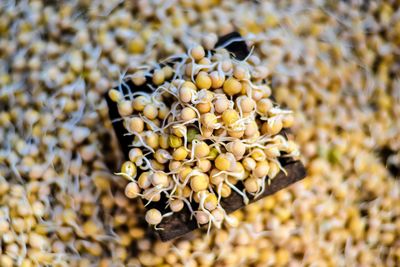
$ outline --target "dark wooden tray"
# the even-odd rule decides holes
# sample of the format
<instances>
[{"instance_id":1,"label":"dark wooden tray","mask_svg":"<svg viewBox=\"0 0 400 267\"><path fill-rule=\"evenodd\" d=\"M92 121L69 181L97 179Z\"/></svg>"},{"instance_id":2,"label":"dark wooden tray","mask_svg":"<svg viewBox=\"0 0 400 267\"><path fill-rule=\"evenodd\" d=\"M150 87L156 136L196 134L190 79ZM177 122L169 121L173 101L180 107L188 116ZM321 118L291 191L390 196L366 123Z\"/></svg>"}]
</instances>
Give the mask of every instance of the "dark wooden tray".
<instances>
[{"instance_id":1,"label":"dark wooden tray","mask_svg":"<svg viewBox=\"0 0 400 267\"><path fill-rule=\"evenodd\" d=\"M266 186L264 193L255 199L249 194L250 204L264 197L272 194L302 179L306 176L306 171L303 165L300 161L296 161L290 158L280 158L281 163L287 172L286 176L282 171ZM164 229L157 231L162 241L167 241L181 236L198 228L196 221L190 218L190 212L186 205L181 211L163 219L157 227ZM117 106L109 97L107 93L105 95L109 110L109 116L113 123L113 127L125 158L128 159L130 147L128 146L133 142L132 136L123 135L128 132L124 128L122 120L118 120L119 116ZM233 191L229 197L221 199L221 206L229 213L239 209L245 206L242 198L237 192ZM224 47L231 52L236 59L243 60L249 54L249 50L245 42L240 40L231 43ZM125 94L136 91L141 91L150 92L149 88L146 84L151 84L151 79L147 79L147 83L143 86L136 86L130 81L126 81L124 86L120 86ZM147 207L148 209L155 208L161 211L161 213L165 213L166 198L163 195L160 201L150 203ZM237 39L241 37L239 33L233 31L233 33L220 37L216 47L220 46L233 39ZM239 190L242 185L238 183Z\"/></svg>"}]
</instances>

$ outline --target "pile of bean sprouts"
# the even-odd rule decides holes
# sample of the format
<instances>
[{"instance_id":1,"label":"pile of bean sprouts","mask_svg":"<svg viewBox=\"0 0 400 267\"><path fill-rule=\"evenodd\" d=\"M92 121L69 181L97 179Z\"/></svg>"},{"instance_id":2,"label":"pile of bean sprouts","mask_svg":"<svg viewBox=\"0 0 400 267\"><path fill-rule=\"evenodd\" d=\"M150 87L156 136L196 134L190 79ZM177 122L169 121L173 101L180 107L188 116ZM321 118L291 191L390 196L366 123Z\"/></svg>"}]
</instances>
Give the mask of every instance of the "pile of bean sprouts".
<instances>
[{"instance_id":1,"label":"pile of bean sprouts","mask_svg":"<svg viewBox=\"0 0 400 267\"><path fill-rule=\"evenodd\" d=\"M124 82L118 87L109 91L109 97L117 103L118 111L128 135L132 137L131 148L128 161L124 162L118 175L129 179L124 193L130 198L142 197L145 201L145 206L152 202L164 201L165 210L150 209L146 215L147 222L157 227L163 218L181 210L186 206L199 225L208 224L209 230L212 224L219 228L225 220L228 224L234 224L221 205L221 198L228 198L233 191L242 196L244 204L249 204L249 196L255 198L261 195L272 180L280 171L287 173L280 163L279 157L299 157L298 146L282 134L282 129L292 126L294 119L292 111L279 107L271 98L271 89L266 78L268 73L265 67L259 66L260 59L251 54L244 60L238 60L222 47L215 50L207 50L201 45L194 45L184 54L175 56L173 63L158 67L151 71L139 71L128 76L136 86L145 85L147 77L152 79L151 92L135 91L128 94L123 93ZM210 35L205 38L205 45L208 49L215 45L216 35Z\"/></svg>"}]
</instances>

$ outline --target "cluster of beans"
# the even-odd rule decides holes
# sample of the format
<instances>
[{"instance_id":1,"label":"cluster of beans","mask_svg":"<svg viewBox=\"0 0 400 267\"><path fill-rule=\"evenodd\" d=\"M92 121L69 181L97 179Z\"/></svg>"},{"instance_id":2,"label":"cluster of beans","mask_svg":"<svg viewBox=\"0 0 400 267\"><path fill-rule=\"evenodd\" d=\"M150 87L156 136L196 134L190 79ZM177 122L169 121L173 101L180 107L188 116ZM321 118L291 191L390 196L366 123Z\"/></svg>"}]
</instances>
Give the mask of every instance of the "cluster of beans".
<instances>
[{"instance_id":1,"label":"cluster of beans","mask_svg":"<svg viewBox=\"0 0 400 267\"><path fill-rule=\"evenodd\" d=\"M0 2L0 266L102 266L305 266L400 266L400 189L398 175L389 172L385 164L400 164L400 97L399 68L400 27L399 4L395 1L272 1L168 0L164 1L76 0L72 1L6 0ZM121 155L110 153L118 150L116 141L107 134L113 132L103 94L120 83L126 73L148 72L143 65L154 67L169 56L184 53L196 43L201 43L206 50L215 38L206 36L220 36L238 30L260 61L254 65L265 67L275 102L292 110L295 124L291 128L309 174L307 179L230 215L238 226L211 230L208 237L203 230L195 231L186 237L165 244L156 240L146 222L142 202L125 197L126 180L110 173L123 164ZM382 147L389 147L393 152L384 163L379 154ZM142 75L136 75L139 84Z\"/></svg>"},{"instance_id":2,"label":"cluster of beans","mask_svg":"<svg viewBox=\"0 0 400 267\"><path fill-rule=\"evenodd\" d=\"M118 110L128 135L132 136L132 148L129 152L129 160L123 164L119 173L130 181L125 190L126 196L130 198L142 197L148 203L161 201L163 193L167 199L163 205L171 211L162 215L158 209L150 209L146 214L146 220L149 224L156 225L160 223L163 217L182 210L185 203L199 224L214 223L219 229L226 213L220 203L221 198L229 197L233 189L242 196L245 204L249 202L247 193L256 197L264 192L267 181L274 178L283 169L278 159L281 155L288 157L297 157L299 153L296 144L280 134L283 128L287 128L293 125L294 118L291 111L279 108L271 99L271 88L265 83L266 73L265 68L256 65L261 60L253 55L242 61L232 58L226 49L220 48L213 52L207 51L200 45L196 45L189 49L187 54L175 57L180 59L172 65L158 68L152 73L138 72L131 75L132 82L139 86L146 82L146 76L150 76L154 85L151 93L135 91L126 96L121 92L123 85L109 91L109 97L117 104ZM216 44L216 36L210 35L204 38L206 45L211 48ZM238 182L245 186L243 191L237 187ZM192 200L198 207L197 211L192 204Z\"/></svg>"}]
</instances>

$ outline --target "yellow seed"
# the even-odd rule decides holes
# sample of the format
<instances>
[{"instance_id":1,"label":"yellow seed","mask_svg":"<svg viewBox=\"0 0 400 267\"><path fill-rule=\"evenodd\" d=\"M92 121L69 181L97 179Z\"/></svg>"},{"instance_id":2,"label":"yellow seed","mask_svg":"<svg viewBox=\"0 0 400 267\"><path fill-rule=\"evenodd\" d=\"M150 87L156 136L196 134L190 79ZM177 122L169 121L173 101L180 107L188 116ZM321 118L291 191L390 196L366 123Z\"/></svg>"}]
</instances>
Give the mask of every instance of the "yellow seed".
<instances>
[{"instance_id":1,"label":"yellow seed","mask_svg":"<svg viewBox=\"0 0 400 267\"><path fill-rule=\"evenodd\" d=\"M170 161L168 166L170 171L175 171L179 170L180 167L181 169L182 163L181 161L172 160Z\"/></svg>"},{"instance_id":2,"label":"yellow seed","mask_svg":"<svg viewBox=\"0 0 400 267\"><path fill-rule=\"evenodd\" d=\"M144 172L139 176L138 180L138 184L140 188L145 189L149 188L151 184L150 173L148 172Z\"/></svg>"},{"instance_id":3,"label":"yellow seed","mask_svg":"<svg viewBox=\"0 0 400 267\"><path fill-rule=\"evenodd\" d=\"M222 113L229 108L229 100L225 97L219 97L215 100L214 105L215 111L219 113Z\"/></svg>"},{"instance_id":4,"label":"yellow seed","mask_svg":"<svg viewBox=\"0 0 400 267\"><path fill-rule=\"evenodd\" d=\"M238 161L239 160L242 158L246 151L246 147L241 141L238 140L228 143L226 147L228 151L232 153L235 157Z\"/></svg>"},{"instance_id":5,"label":"yellow seed","mask_svg":"<svg viewBox=\"0 0 400 267\"><path fill-rule=\"evenodd\" d=\"M246 125L246 128L244 134L248 137L252 137L256 135L258 131L258 127L256 122L254 121L252 121Z\"/></svg>"},{"instance_id":6,"label":"yellow seed","mask_svg":"<svg viewBox=\"0 0 400 267\"><path fill-rule=\"evenodd\" d=\"M266 85L260 85L259 88L261 90L263 94L263 98L266 98L270 97L272 92L270 86Z\"/></svg>"},{"instance_id":7,"label":"yellow seed","mask_svg":"<svg viewBox=\"0 0 400 267\"><path fill-rule=\"evenodd\" d=\"M236 179L241 180L243 180L244 179L246 175L246 171L245 171L244 167L241 162L236 162L234 168L233 167L233 172L237 173L238 175Z\"/></svg>"},{"instance_id":8,"label":"yellow seed","mask_svg":"<svg viewBox=\"0 0 400 267\"><path fill-rule=\"evenodd\" d=\"M207 138L211 137L213 134L214 130L212 129L206 128L203 126L201 126L202 137Z\"/></svg>"},{"instance_id":9,"label":"yellow seed","mask_svg":"<svg viewBox=\"0 0 400 267\"><path fill-rule=\"evenodd\" d=\"M276 146L270 146L272 147L268 147L264 149L264 151L265 155L269 158L276 158L280 156L280 151L278 147Z\"/></svg>"},{"instance_id":10,"label":"yellow seed","mask_svg":"<svg viewBox=\"0 0 400 267\"><path fill-rule=\"evenodd\" d=\"M223 89L224 92L229 95L232 96L241 92L242 88L242 84L237 80L236 79L231 77L232 78L229 78L224 82Z\"/></svg>"},{"instance_id":11,"label":"yellow seed","mask_svg":"<svg viewBox=\"0 0 400 267\"><path fill-rule=\"evenodd\" d=\"M170 110L167 106L163 105L159 107L158 116L159 119L164 120L167 116L170 111Z\"/></svg>"},{"instance_id":12,"label":"yellow seed","mask_svg":"<svg viewBox=\"0 0 400 267\"><path fill-rule=\"evenodd\" d=\"M254 160L258 161L262 161L266 159L266 158L265 154L263 150L259 148L258 148L251 150L251 156Z\"/></svg>"},{"instance_id":13,"label":"yellow seed","mask_svg":"<svg viewBox=\"0 0 400 267\"><path fill-rule=\"evenodd\" d=\"M261 127L261 132L263 135L267 135L268 134L268 130L269 126L268 127L268 122L264 122Z\"/></svg>"},{"instance_id":14,"label":"yellow seed","mask_svg":"<svg viewBox=\"0 0 400 267\"><path fill-rule=\"evenodd\" d=\"M294 122L294 116L290 114L286 115L282 120L282 123L284 128L289 128L293 126Z\"/></svg>"},{"instance_id":15,"label":"yellow seed","mask_svg":"<svg viewBox=\"0 0 400 267\"><path fill-rule=\"evenodd\" d=\"M27 258L25 258L21 263L20 267L30 267L34 266L31 260ZM3 265L0 264L2 267ZM61 252L60 250L59 252Z\"/></svg>"},{"instance_id":16,"label":"yellow seed","mask_svg":"<svg viewBox=\"0 0 400 267\"><path fill-rule=\"evenodd\" d=\"M202 114L200 120L204 127L211 129L212 129L216 128L217 120L217 118L215 114L211 113L204 113L206 114Z\"/></svg>"},{"instance_id":17,"label":"yellow seed","mask_svg":"<svg viewBox=\"0 0 400 267\"><path fill-rule=\"evenodd\" d=\"M255 89L255 88L251 91L253 100L257 101L256 102L261 100L263 98L264 94L264 92L260 89Z\"/></svg>"},{"instance_id":18,"label":"yellow seed","mask_svg":"<svg viewBox=\"0 0 400 267\"><path fill-rule=\"evenodd\" d=\"M225 198L231 195L231 189L227 184L223 183L221 189L221 196Z\"/></svg>"},{"instance_id":19,"label":"yellow seed","mask_svg":"<svg viewBox=\"0 0 400 267\"><path fill-rule=\"evenodd\" d=\"M155 225L159 224L162 220L162 215L160 211L156 209L151 209L147 211L145 217L146 222L150 224L151 225Z\"/></svg>"},{"instance_id":20,"label":"yellow seed","mask_svg":"<svg viewBox=\"0 0 400 267\"><path fill-rule=\"evenodd\" d=\"M158 69L157 71L156 69L153 75L152 80L155 85L162 85L160 84L164 83L165 79L165 75L163 70L162 69Z\"/></svg>"},{"instance_id":21,"label":"yellow seed","mask_svg":"<svg viewBox=\"0 0 400 267\"><path fill-rule=\"evenodd\" d=\"M156 202L160 201L161 197L161 194L158 192L151 189L153 188L150 188L143 191L144 200L145 199L149 201Z\"/></svg>"},{"instance_id":22,"label":"yellow seed","mask_svg":"<svg viewBox=\"0 0 400 267\"><path fill-rule=\"evenodd\" d=\"M189 103L191 101L192 97L192 90L195 90L191 88L186 86L182 86L179 90L179 97L180 101L184 102L185 103Z\"/></svg>"},{"instance_id":23,"label":"yellow seed","mask_svg":"<svg viewBox=\"0 0 400 267\"><path fill-rule=\"evenodd\" d=\"M184 81L181 87L185 87L189 88L193 90L197 90L197 88L195 84L193 82L189 81L185 81L185 83Z\"/></svg>"},{"instance_id":24,"label":"yellow seed","mask_svg":"<svg viewBox=\"0 0 400 267\"><path fill-rule=\"evenodd\" d=\"M127 100L123 100L117 103L119 104L117 105L119 114L122 116L128 116L132 114L133 112L133 110L131 102Z\"/></svg>"},{"instance_id":25,"label":"yellow seed","mask_svg":"<svg viewBox=\"0 0 400 267\"><path fill-rule=\"evenodd\" d=\"M89 245L85 246L85 248L88 252L90 254L93 256L95 256L99 257L103 251L103 250L100 244L98 243L92 243ZM121 240L121 244L123 243ZM129 241L128 245L130 243Z\"/></svg>"},{"instance_id":26,"label":"yellow seed","mask_svg":"<svg viewBox=\"0 0 400 267\"><path fill-rule=\"evenodd\" d=\"M178 148L173 152L172 157L175 159L173 160L177 160L179 161L183 160L187 157L188 153L188 152L184 147L180 147Z\"/></svg>"},{"instance_id":27,"label":"yellow seed","mask_svg":"<svg viewBox=\"0 0 400 267\"><path fill-rule=\"evenodd\" d=\"M174 135L169 135L168 139L168 143L170 147L174 148L178 148L178 147L182 146L182 139Z\"/></svg>"},{"instance_id":28,"label":"yellow seed","mask_svg":"<svg viewBox=\"0 0 400 267\"><path fill-rule=\"evenodd\" d=\"M185 186L182 191L182 196L186 198L188 198L192 193L192 191L190 187L189 186Z\"/></svg>"},{"instance_id":29,"label":"yellow seed","mask_svg":"<svg viewBox=\"0 0 400 267\"><path fill-rule=\"evenodd\" d=\"M239 115L237 111L232 109L228 109L224 111L222 115L222 119L225 125L229 125L227 126L234 124L238 119L239 121Z\"/></svg>"},{"instance_id":30,"label":"yellow seed","mask_svg":"<svg viewBox=\"0 0 400 267\"><path fill-rule=\"evenodd\" d=\"M197 115L195 111L192 108L186 107L184 108L183 108L181 112L181 116L182 120L186 122L193 119L197 117Z\"/></svg>"},{"instance_id":31,"label":"yellow seed","mask_svg":"<svg viewBox=\"0 0 400 267\"><path fill-rule=\"evenodd\" d=\"M188 166L186 166L182 168L179 172L178 176L180 181L183 183L188 175L192 172L192 168Z\"/></svg>"},{"instance_id":32,"label":"yellow seed","mask_svg":"<svg viewBox=\"0 0 400 267\"><path fill-rule=\"evenodd\" d=\"M212 193L208 194L204 202L204 206L207 210L211 211L215 209L216 208L218 204L218 200L216 195Z\"/></svg>"},{"instance_id":33,"label":"yellow seed","mask_svg":"<svg viewBox=\"0 0 400 267\"><path fill-rule=\"evenodd\" d=\"M248 113L253 111L255 107L255 103L254 100L249 97L245 96L241 96L241 97L237 99L237 103L240 107L243 113Z\"/></svg>"},{"instance_id":34,"label":"yellow seed","mask_svg":"<svg viewBox=\"0 0 400 267\"><path fill-rule=\"evenodd\" d=\"M82 227L83 232L87 235L93 237L99 234L101 230L101 225L92 220L89 220L85 222Z\"/></svg>"},{"instance_id":35,"label":"yellow seed","mask_svg":"<svg viewBox=\"0 0 400 267\"><path fill-rule=\"evenodd\" d=\"M279 133L282 129L283 127L282 120L280 119L276 119L271 122L268 122L267 125L267 133L270 135L275 135Z\"/></svg>"},{"instance_id":36,"label":"yellow seed","mask_svg":"<svg viewBox=\"0 0 400 267\"><path fill-rule=\"evenodd\" d=\"M223 85L225 81L225 75L221 74L220 75L218 71L214 71L210 73L209 77L210 77L212 82L211 87L214 89L221 88Z\"/></svg>"},{"instance_id":37,"label":"yellow seed","mask_svg":"<svg viewBox=\"0 0 400 267\"><path fill-rule=\"evenodd\" d=\"M182 200L178 199L175 199L170 202L170 209L174 212L178 212L182 210L184 206L184 202Z\"/></svg>"},{"instance_id":38,"label":"yellow seed","mask_svg":"<svg viewBox=\"0 0 400 267\"><path fill-rule=\"evenodd\" d=\"M211 103L209 102L205 103L200 103L196 105L197 110L202 114L205 113L210 112L211 108Z\"/></svg>"},{"instance_id":39,"label":"yellow seed","mask_svg":"<svg viewBox=\"0 0 400 267\"><path fill-rule=\"evenodd\" d=\"M168 162L170 158L171 154L170 156L169 152L163 149L159 149L155 152L154 156L154 160L155 158L159 163L164 164Z\"/></svg>"},{"instance_id":40,"label":"yellow seed","mask_svg":"<svg viewBox=\"0 0 400 267\"><path fill-rule=\"evenodd\" d=\"M186 134L186 126L182 125L174 125L173 127L172 125L172 129L171 133L179 137L184 137Z\"/></svg>"},{"instance_id":41,"label":"yellow seed","mask_svg":"<svg viewBox=\"0 0 400 267\"><path fill-rule=\"evenodd\" d=\"M252 71L252 78L256 79L257 80L262 80L267 78L270 73L269 69L267 67L263 66L256 66Z\"/></svg>"},{"instance_id":42,"label":"yellow seed","mask_svg":"<svg viewBox=\"0 0 400 267\"><path fill-rule=\"evenodd\" d=\"M137 111L143 111L146 105L148 105L150 103L149 99L144 96L138 96L133 100L132 105L133 109L135 109Z\"/></svg>"},{"instance_id":43,"label":"yellow seed","mask_svg":"<svg viewBox=\"0 0 400 267\"><path fill-rule=\"evenodd\" d=\"M158 111L156 106L152 104L149 104L145 106L143 111L143 115L149 119L152 120L156 119L158 115Z\"/></svg>"},{"instance_id":44,"label":"yellow seed","mask_svg":"<svg viewBox=\"0 0 400 267\"><path fill-rule=\"evenodd\" d=\"M246 170L250 171L254 170L256 166L256 162L253 158L249 157L248 157L244 159L243 159L242 163L243 165Z\"/></svg>"},{"instance_id":45,"label":"yellow seed","mask_svg":"<svg viewBox=\"0 0 400 267\"><path fill-rule=\"evenodd\" d=\"M272 102L269 98L265 98L260 100L257 102L257 108L256 106L257 112L258 112L263 115L267 115L268 111L272 109L270 108L273 108L273 104Z\"/></svg>"},{"instance_id":46,"label":"yellow seed","mask_svg":"<svg viewBox=\"0 0 400 267\"><path fill-rule=\"evenodd\" d=\"M227 132L230 137L233 137L238 139L242 138L244 134L244 130L242 130L240 129L240 125L238 125L232 129L228 129L228 131ZM236 129L234 128L238 128L238 130Z\"/></svg>"},{"instance_id":47,"label":"yellow seed","mask_svg":"<svg viewBox=\"0 0 400 267\"><path fill-rule=\"evenodd\" d=\"M223 59L221 66L223 71L226 72L230 72L228 71L232 70L233 66L232 61L229 59L225 59L224 61Z\"/></svg>"},{"instance_id":48,"label":"yellow seed","mask_svg":"<svg viewBox=\"0 0 400 267\"><path fill-rule=\"evenodd\" d=\"M139 86L143 85L146 81L145 73L142 71L138 71L134 73L131 78L132 82L137 86Z\"/></svg>"},{"instance_id":49,"label":"yellow seed","mask_svg":"<svg viewBox=\"0 0 400 267\"><path fill-rule=\"evenodd\" d=\"M164 134L160 134L162 135L159 135L159 146L164 149L168 149L169 148L168 139L168 135Z\"/></svg>"},{"instance_id":50,"label":"yellow seed","mask_svg":"<svg viewBox=\"0 0 400 267\"><path fill-rule=\"evenodd\" d=\"M200 89L209 89L211 87L212 81L208 74L205 72L202 71L198 73L195 80L197 88Z\"/></svg>"},{"instance_id":51,"label":"yellow seed","mask_svg":"<svg viewBox=\"0 0 400 267\"><path fill-rule=\"evenodd\" d=\"M209 50L214 49L216 42L217 44L218 39L217 35L214 33L210 33L206 35L202 38L202 43L204 47L205 48Z\"/></svg>"},{"instance_id":52,"label":"yellow seed","mask_svg":"<svg viewBox=\"0 0 400 267\"><path fill-rule=\"evenodd\" d=\"M12 225L13 230L18 233L20 233L24 231L25 230L26 232L26 227L25 220L20 217L16 217L18 218L14 218L11 223Z\"/></svg>"},{"instance_id":53,"label":"yellow seed","mask_svg":"<svg viewBox=\"0 0 400 267\"><path fill-rule=\"evenodd\" d=\"M2 218L0 221L0 233L2 234L7 232L8 230L9 232L9 227L10 227L8 222L4 219Z\"/></svg>"},{"instance_id":54,"label":"yellow seed","mask_svg":"<svg viewBox=\"0 0 400 267\"><path fill-rule=\"evenodd\" d=\"M236 79L241 80L242 80L249 77L249 73L247 69L243 66L239 65L236 65L234 68L233 75Z\"/></svg>"},{"instance_id":55,"label":"yellow seed","mask_svg":"<svg viewBox=\"0 0 400 267\"><path fill-rule=\"evenodd\" d=\"M210 149L208 145L203 141L200 142L196 144L195 145L194 153L195 157L200 158L206 157L210 152Z\"/></svg>"},{"instance_id":56,"label":"yellow seed","mask_svg":"<svg viewBox=\"0 0 400 267\"><path fill-rule=\"evenodd\" d=\"M10 256L3 254L1 255L0 256L0 266L9 267L10 267L14 266L14 262L12 258Z\"/></svg>"},{"instance_id":57,"label":"yellow seed","mask_svg":"<svg viewBox=\"0 0 400 267\"><path fill-rule=\"evenodd\" d=\"M290 258L290 252L287 250L283 248L280 248L276 253L276 262L277 266L284 266L289 262Z\"/></svg>"},{"instance_id":58,"label":"yellow seed","mask_svg":"<svg viewBox=\"0 0 400 267\"><path fill-rule=\"evenodd\" d=\"M184 70L185 75L189 77L192 77L192 74L195 75L199 72L199 69L195 69L193 68L193 64L194 63L190 62L186 64Z\"/></svg>"},{"instance_id":59,"label":"yellow seed","mask_svg":"<svg viewBox=\"0 0 400 267\"><path fill-rule=\"evenodd\" d=\"M250 193L254 193L258 191L259 189L258 179L254 177L253 177L245 180L244 183L246 191Z\"/></svg>"},{"instance_id":60,"label":"yellow seed","mask_svg":"<svg viewBox=\"0 0 400 267\"><path fill-rule=\"evenodd\" d=\"M210 160L206 159L199 159L197 162L197 166L202 172L206 173L211 169L212 165Z\"/></svg>"},{"instance_id":61,"label":"yellow seed","mask_svg":"<svg viewBox=\"0 0 400 267\"><path fill-rule=\"evenodd\" d=\"M234 184L232 185L236 185L238 183L238 179L237 178L232 176L228 176L227 178L229 183Z\"/></svg>"},{"instance_id":62,"label":"yellow seed","mask_svg":"<svg viewBox=\"0 0 400 267\"><path fill-rule=\"evenodd\" d=\"M138 117L134 117L129 119L129 128L130 130L135 132L140 133L144 130L144 123L142 119Z\"/></svg>"},{"instance_id":63,"label":"yellow seed","mask_svg":"<svg viewBox=\"0 0 400 267\"><path fill-rule=\"evenodd\" d=\"M132 199L137 197L140 192L140 188L139 187L136 183L136 182L131 181L133 182L128 183L128 184L125 188L125 194L127 197Z\"/></svg>"},{"instance_id":64,"label":"yellow seed","mask_svg":"<svg viewBox=\"0 0 400 267\"><path fill-rule=\"evenodd\" d=\"M190 182L190 186L194 192L198 192L207 189L209 184L209 178L207 175L203 174L201 175L197 175L191 178Z\"/></svg>"},{"instance_id":65,"label":"yellow seed","mask_svg":"<svg viewBox=\"0 0 400 267\"><path fill-rule=\"evenodd\" d=\"M205 224L209 222L209 216L206 212L202 211L196 211L195 217L197 222L200 224Z\"/></svg>"},{"instance_id":66,"label":"yellow seed","mask_svg":"<svg viewBox=\"0 0 400 267\"><path fill-rule=\"evenodd\" d=\"M194 60L198 61L204 58L205 54L205 51L203 47L199 45L194 47L190 50L190 54Z\"/></svg>"},{"instance_id":67,"label":"yellow seed","mask_svg":"<svg viewBox=\"0 0 400 267\"><path fill-rule=\"evenodd\" d=\"M200 60L198 62L199 65L210 65L211 63L210 59L209 59L205 57ZM204 67L201 69L208 72L210 69L211 68Z\"/></svg>"},{"instance_id":68,"label":"yellow seed","mask_svg":"<svg viewBox=\"0 0 400 267\"><path fill-rule=\"evenodd\" d=\"M210 153L209 154L207 157L207 159L212 160L213 160L217 157L219 153L217 149L213 147L213 148L210 149Z\"/></svg>"},{"instance_id":69,"label":"yellow seed","mask_svg":"<svg viewBox=\"0 0 400 267\"><path fill-rule=\"evenodd\" d=\"M226 174L217 174L221 171L219 169L215 168L213 168L210 173L210 180L211 184L219 186L218 185L223 182L226 176Z\"/></svg>"},{"instance_id":70,"label":"yellow seed","mask_svg":"<svg viewBox=\"0 0 400 267\"><path fill-rule=\"evenodd\" d=\"M112 90L109 90L108 94L110 98L113 102L119 102L123 97L122 93L115 89L110 89Z\"/></svg>"},{"instance_id":71,"label":"yellow seed","mask_svg":"<svg viewBox=\"0 0 400 267\"><path fill-rule=\"evenodd\" d=\"M165 167L165 165L158 162L157 160L153 159L151 160L150 161L151 165L154 170L163 171Z\"/></svg>"},{"instance_id":72,"label":"yellow seed","mask_svg":"<svg viewBox=\"0 0 400 267\"><path fill-rule=\"evenodd\" d=\"M259 161L261 162L257 162L255 169L253 170L253 174L255 177L259 177L259 178L263 177L267 175L269 171L269 165L267 161Z\"/></svg>"},{"instance_id":73,"label":"yellow seed","mask_svg":"<svg viewBox=\"0 0 400 267\"><path fill-rule=\"evenodd\" d=\"M145 49L145 43L143 39L139 37L132 39L128 44L128 50L130 53L137 54L143 53Z\"/></svg>"},{"instance_id":74,"label":"yellow seed","mask_svg":"<svg viewBox=\"0 0 400 267\"><path fill-rule=\"evenodd\" d=\"M151 175L151 181L153 185L153 186L162 185L163 187L167 187L169 183L168 175L163 172L156 172Z\"/></svg>"},{"instance_id":75,"label":"yellow seed","mask_svg":"<svg viewBox=\"0 0 400 267\"><path fill-rule=\"evenodd\" d=\"M228 171L232 166L231 167L231 162L229 158L228 158L226 154L219 154L215 160L215 165L219 170L224 171Z\"/></svg>"},{"instance_id":76,"label":"yellow seed","mask_svg":"<svg viewBox=\"0 0 400 267\"><path fill-rule=\"evenodd\" d=\"M252 92L252 88L248 82L244 81L241 82L242 86L242 91L240 92L242 95L246 95L251 92ZM252 99L254 100L253 96Z\"/></svg>"},{"instance_id":77,"label":"yellow seed","mask_svg":"<svg viewBox=\"0 0 400 267\"><path fill-rule=\"evenodd\" d=\"M124 162L121 168L121 172L126 174L131 177L134 177L136 175L137 171L136 165L130 161L125 161L127 162Z\"/></svg>"},{"instance_id":78,"label":"yellow seed","mask_svg":"<svg viewBox=\"0 0 400 267\"><path fill-rule=\"evenodd\" d=\"M168 66L164 66L162 69L164 73L165 79L169 79L172 78L172 77L174 73L174 71L172 67L167 65Z\"/></svg>"},{"instance_id":79,"label":"yellow seed","mask_svg":"<svg viewBox=\"0 0 400 267\"><path fill-rule=\"evenodd\" d=\"M159 138L157 133L153 132L149 132L145 138L145 141L147 145L154 149L157 149L159 145Z\"/></svg>"}]
</instances>

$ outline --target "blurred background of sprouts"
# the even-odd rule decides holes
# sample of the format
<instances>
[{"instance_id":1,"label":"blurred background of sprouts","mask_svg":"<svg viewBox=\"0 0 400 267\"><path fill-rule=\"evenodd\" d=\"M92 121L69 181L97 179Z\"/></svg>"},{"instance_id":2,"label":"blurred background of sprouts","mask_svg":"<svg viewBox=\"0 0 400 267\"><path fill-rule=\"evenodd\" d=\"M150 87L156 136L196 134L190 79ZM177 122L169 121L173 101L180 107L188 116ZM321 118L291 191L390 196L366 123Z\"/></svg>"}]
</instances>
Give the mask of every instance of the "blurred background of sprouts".
<instances>
[{"instance_id":1,"label":"blurred background of sprouts","mask_svg":"<svg viewBox=\"0 0 400 267\"><path fill-rule=\"evenodd\" d=\"M398 169L400 142L400 91L398 74L400 70L400 10L398 1L349 1L345 2L317 1L188 1L62 1L1 1L0 9L0 266L193 266L291 265L334 266L338 265L395 266L400 264L400 190ZM224 35L234 30L239 31L267 71L273 94L277 102L293 110L295 115L293 131L308 169L309 176L306 180L235 213L238 227L211 231L209 237L199 230L184 238L167 243L158 242L145 224L142 204L124 196L125 180L112 174L122 163L112 131L103 94L126 76L175 54L182 54L195 43L201 43L206 34Z\"/></svg>"}]
</instances>

